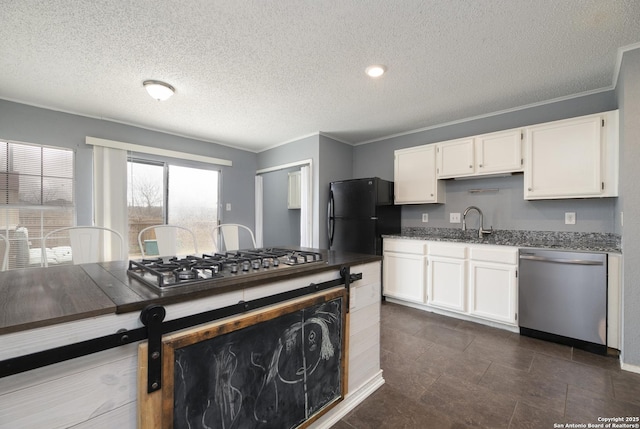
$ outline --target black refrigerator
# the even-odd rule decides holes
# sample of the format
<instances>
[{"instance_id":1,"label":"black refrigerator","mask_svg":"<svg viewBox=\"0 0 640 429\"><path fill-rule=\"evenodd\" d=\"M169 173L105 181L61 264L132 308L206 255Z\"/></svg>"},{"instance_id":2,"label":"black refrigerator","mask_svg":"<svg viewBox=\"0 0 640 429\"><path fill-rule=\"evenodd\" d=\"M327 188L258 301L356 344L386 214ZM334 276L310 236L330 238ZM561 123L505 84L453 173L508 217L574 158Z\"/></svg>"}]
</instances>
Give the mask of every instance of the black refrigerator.
<instances>
[{"instance_id":1,"label":"black refrigerator","mask_svg":"<svg viewBox=\"0 0 640 429\"><path fill-rule=\"evenodd\" d=\"M369 254L382 255L382 234L400 234L401 228L401 206L394 206L394 183L377 178L363 178L350 180L331 182L328 207L328 222L329 248L333 250Z\"/></svg>"}]
</instances>

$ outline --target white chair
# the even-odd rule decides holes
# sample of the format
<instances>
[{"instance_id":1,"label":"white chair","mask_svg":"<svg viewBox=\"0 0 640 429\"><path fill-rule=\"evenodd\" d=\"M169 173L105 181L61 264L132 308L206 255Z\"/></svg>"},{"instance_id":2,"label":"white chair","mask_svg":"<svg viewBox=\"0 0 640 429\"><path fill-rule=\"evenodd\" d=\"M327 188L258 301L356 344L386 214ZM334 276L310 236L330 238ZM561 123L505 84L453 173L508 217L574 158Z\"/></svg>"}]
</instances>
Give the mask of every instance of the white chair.
<instances>
[{"instance_id":1,"label":"white chair","mask_svg":"<svg viewBox=\"0 0 640 429\"><path fill-rule=\"evenodd\" d=\"M188 228L176 225L155 225L142 229L138 235L138 242L143 258L150 256L156 256L160 257L169 256L176 256L185 254L184 249L185 244L189 251L193 248L193 253L187 251L186 254L198 254L197 242L195 234ZM146 247L153 245L158 248L151 252ZM191 243L185 243L185 237L187 237L187 241L191 240ZM145 235L150 238L145 240Z\"/></svg>"},{"instance_id":2,"label":"white chair","mask_svg":"<svg viewBox=\"0 0 640 429\"><path fill-rule=\"evenodd\" d=\"M229 252L241 249L240 242L240 231L244 231L248 232L248 238L250 241L246 247L256 248L257 247L254 235L251 229L241 224L222 224L215 227L212 232L212 236L214 247L214 252L223 252L222 246L219 244L224 244L224 251ZM220 236L222 239L222 243L219 243ZM247 240L243 240L245 243Z\"/></svg>"},{"instance_id":3,"label":"white chair","mask_svg":"<svg viewBox=\"0 0 640 429\"><path fill-rule=\"evenodd\" d=\"M6 271L8 267L8 259L10 248L10 244L8 238L3 235L0 235L0 242L4 243L0 259L0 271Z\"/></svg>"},{"instance_id":4,"label":"white chair","mask_svg":"<svg viewBox=\"0 0 640 429\"><path fill-rule=\"evenodd\" d=\"M47 268L50 262L58 264L72 261L74 265L88 263L125 259L126 253L124 246L124 241L122 235L118 232L109 228L97 226L77 226L73 227L66 227L54 230L45 235L42 241L42 265ZM50 249L47 245L47 241L53 239L54 237L63 235L63 233L68 233L70 246L55 246Z\"/></svg>"}]
</instances>

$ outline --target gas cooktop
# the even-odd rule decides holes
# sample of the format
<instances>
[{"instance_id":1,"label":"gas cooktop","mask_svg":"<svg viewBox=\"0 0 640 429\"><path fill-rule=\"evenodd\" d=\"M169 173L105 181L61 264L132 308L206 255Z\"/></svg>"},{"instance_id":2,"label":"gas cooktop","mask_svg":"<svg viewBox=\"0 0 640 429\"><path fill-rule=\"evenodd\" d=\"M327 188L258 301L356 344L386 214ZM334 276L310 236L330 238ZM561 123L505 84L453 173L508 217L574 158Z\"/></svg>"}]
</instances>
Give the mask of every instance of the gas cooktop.
<instances>
[{"instance_id":1,"label":"gas cooktop","mask_svg":"<svg viewBox=\"0 0 640 429\"><path fill-rule=\"evenodd\" d=\"M252 276L270 271L286 269L296 266L322 262L322 254L317 252L283 249L277 248L254 249L240 250L235 252L208 254L197 256L152 258L135 261L129 261L128 275L157 290L164 290L197 283L241 276Z\"/></svg>"}]
</instances>

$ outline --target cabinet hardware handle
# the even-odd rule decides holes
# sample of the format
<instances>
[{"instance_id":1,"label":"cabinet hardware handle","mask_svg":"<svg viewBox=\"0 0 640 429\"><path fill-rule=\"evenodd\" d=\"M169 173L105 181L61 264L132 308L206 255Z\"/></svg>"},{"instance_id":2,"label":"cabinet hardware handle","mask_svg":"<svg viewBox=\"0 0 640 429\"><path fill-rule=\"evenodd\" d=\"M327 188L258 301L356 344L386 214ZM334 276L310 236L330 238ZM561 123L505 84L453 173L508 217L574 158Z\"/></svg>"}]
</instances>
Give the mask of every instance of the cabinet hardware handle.
<instances>
[{"instance_id":1,"label":"cabinet hardware handle","mask_svg":"<svg viewBox=\"0 0 640 429\"><path fill-rule=\"evenodd\" d=\"M473 165L469 165L469 168L473 168Z\"/></svg>"},{"instance_id":2,"label":"cabinet hardware handle","mask_svg":"<svg viewBox=\"0 0 640 429\"><path fill-rule=\"evenodd\" d=\"M528 188L528 191L532 191L532 188Z\"/></svg>"},{"instance_id":3,"label":"cabinet hardware handle","mask_svg":"<svg viewBox=\"0 0 640 429\"><path fill-rule=\"evenodd\" d=\"M483 165L481 164L479 164L479 168L482 168Z\"/></svg>"}]
</instances>

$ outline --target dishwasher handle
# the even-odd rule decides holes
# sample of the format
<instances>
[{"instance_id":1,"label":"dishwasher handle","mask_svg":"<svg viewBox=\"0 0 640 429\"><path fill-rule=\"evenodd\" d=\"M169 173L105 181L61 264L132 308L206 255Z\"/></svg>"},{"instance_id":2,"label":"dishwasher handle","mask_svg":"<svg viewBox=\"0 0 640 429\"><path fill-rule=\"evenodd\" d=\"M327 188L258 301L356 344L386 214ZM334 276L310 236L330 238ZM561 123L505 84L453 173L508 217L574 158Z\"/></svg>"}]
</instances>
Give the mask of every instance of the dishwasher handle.
<instances>
[{"instance_id":1,"label":"dishwasher handle","mask_svg":"<svg viewBox=\"0 0 640 429\"><path fill-rule=\"evenodd\" d=\"M522 260L529 260L543 262L547 262L563 264L582 265L604 265L603 261L576 259L552 258L546 257L536 256L532 254L520 254L519 258Z\"/></svg>"}]
</instances>

